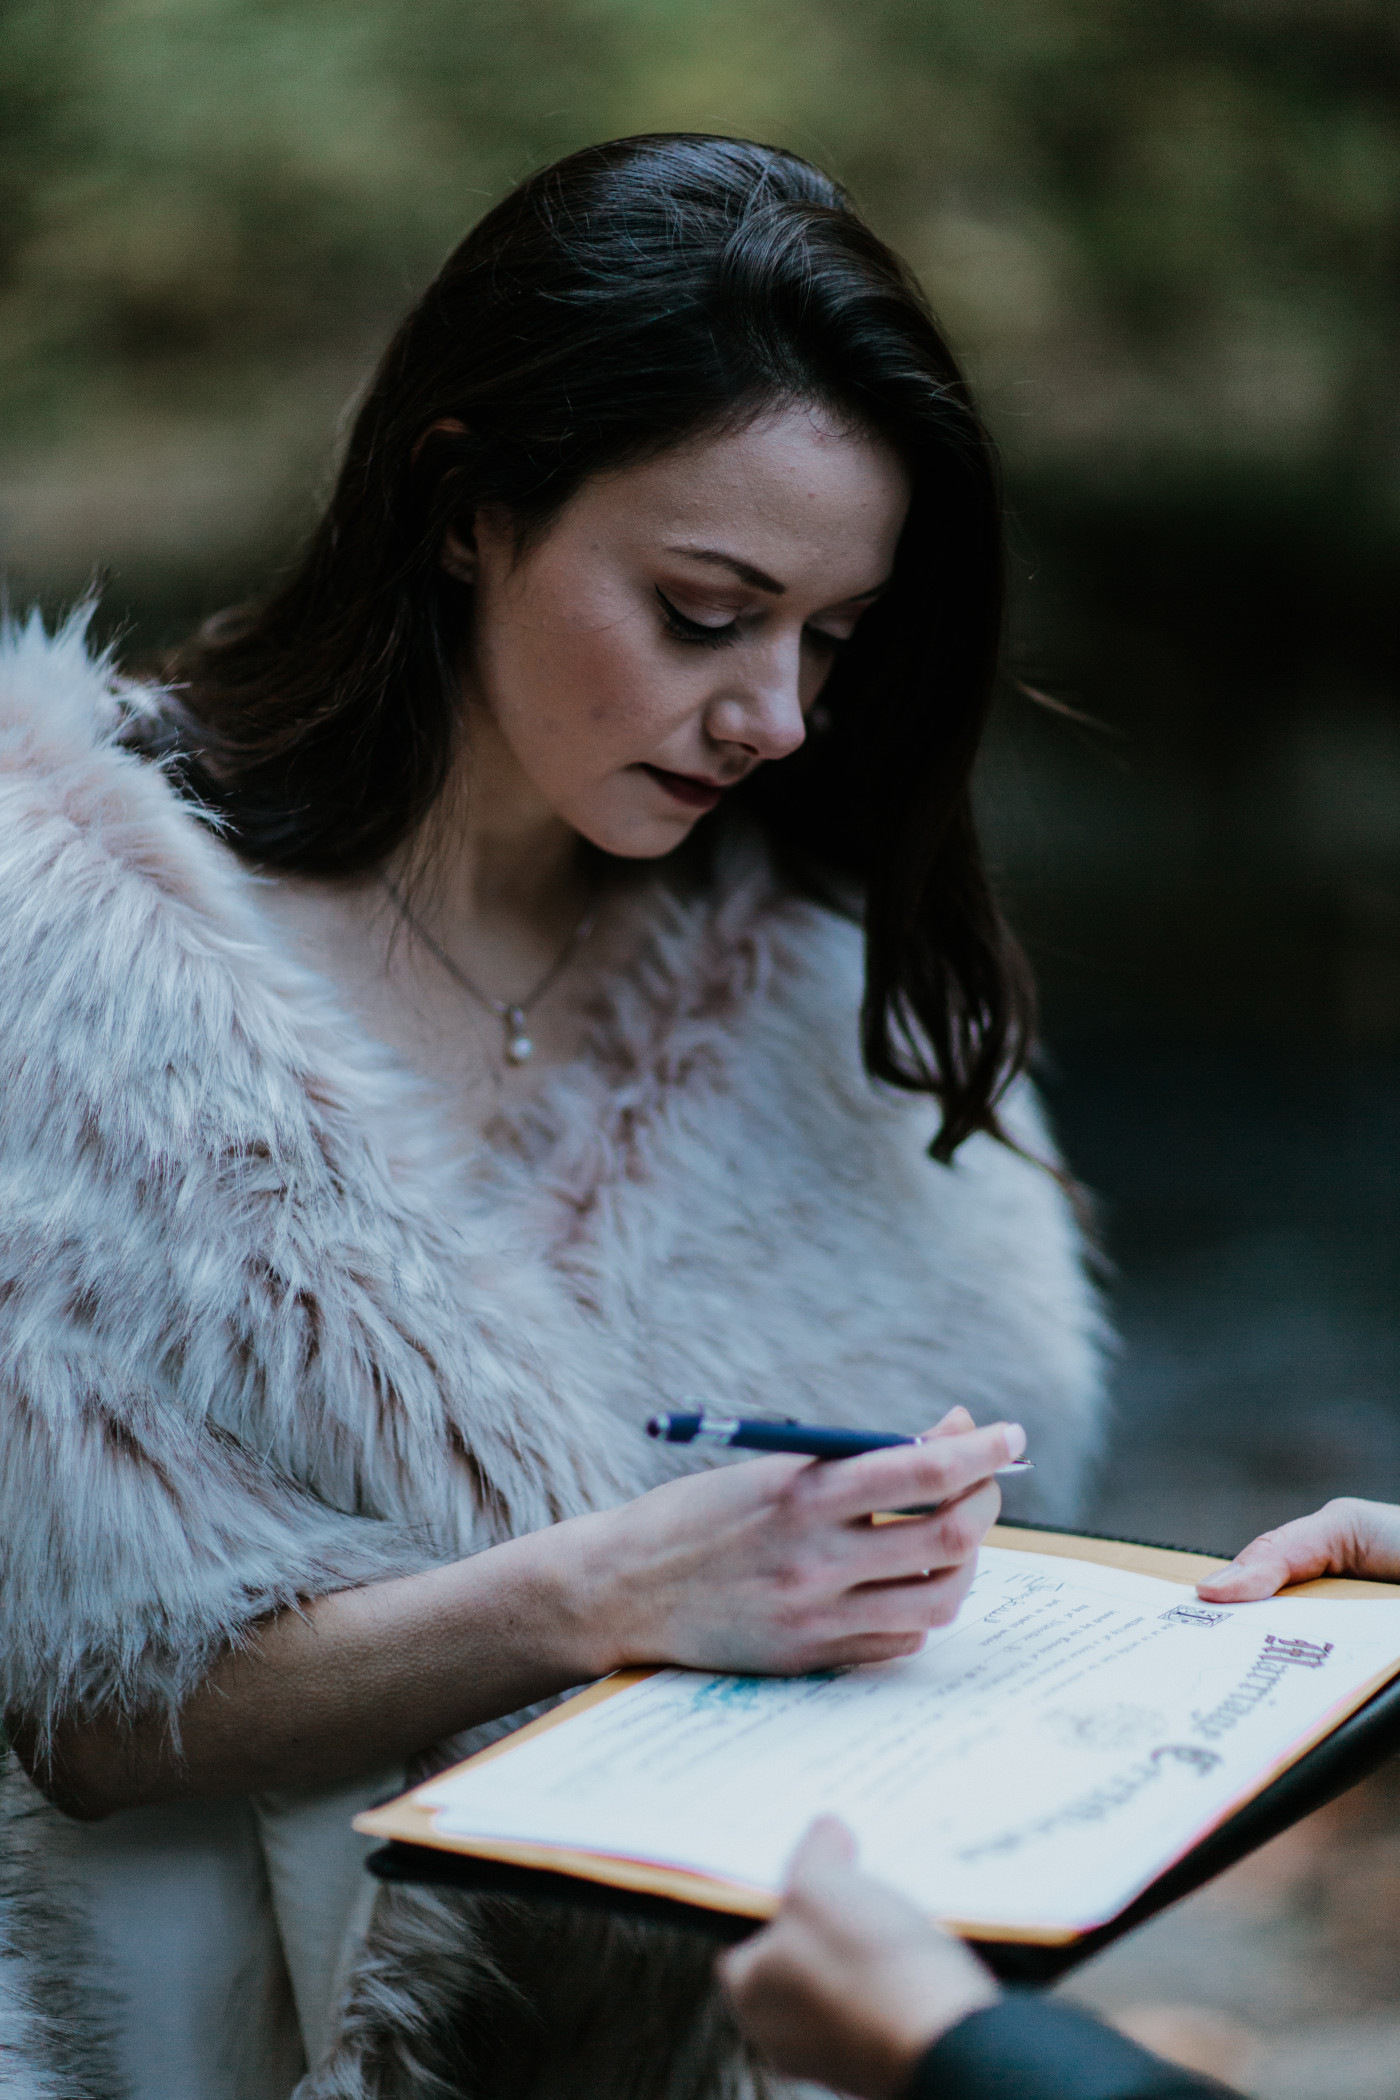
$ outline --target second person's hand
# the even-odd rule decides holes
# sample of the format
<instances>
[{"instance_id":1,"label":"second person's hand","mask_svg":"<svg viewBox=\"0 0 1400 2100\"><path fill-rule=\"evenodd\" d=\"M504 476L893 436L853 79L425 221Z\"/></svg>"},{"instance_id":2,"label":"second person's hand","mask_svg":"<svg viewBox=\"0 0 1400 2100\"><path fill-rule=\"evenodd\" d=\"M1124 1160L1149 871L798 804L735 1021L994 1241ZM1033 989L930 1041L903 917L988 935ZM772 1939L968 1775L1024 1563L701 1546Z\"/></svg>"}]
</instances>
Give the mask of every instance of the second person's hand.
<instances>
[{"instance_id":1,"label":"second person's hand","mask_svg":"<svg viewBox=\"0 0 1400 2100\"><path fill-rule=\"evenodd\" d=\"M777 2069L792 2077L815 2079L866 2100L892 2100L905 2089L917 2061L934 2040L968 2015L995 2002L1001 1993L993 1977L965 1946L935 1925L894 1890L858 1870L854 1840L841 1823L827 1817L812 1825L790 1864L780 1911L771 1925L721 1959L718 1972L744 2033Z\"/></svg>"},{"instance_id":2,"label":"second person's hand","mask_svg":"<svg viewBox=\"0 0 1400 2100\"><path fill-rule=\"evenodd\" d=\"M834 1462L775 1456L686 1476L570 1529L581 1607L598 1631L598 1672L632 1663L661 1662L742 1672L789 1673L892 1659L918 1651L930 1629L953 1619L973 1578L978 1545L1000 1510L995 1468L1022 1454L1026 1437L1018 1424L975 1429L964 1409L956 1409L925 1440ZM879 1527L871 1524L873 1513L939 1503L934 1513Z\"/></svg>"},{"instance_id":3,"label":"second person's hand","mask_svg":"<svg viewBox=\"0 0 1400 2100\"><path fill-rule=\"evenodd\" d=\"M1345 1576L1400 1581L1400 1506L1349 1497L1334 1499L1317 1511L1257 1537L1227 1567L1197 1584L1198 1594L1212 1602L1242 1602L1263 1599L1288 1586L1322 1576Z\"/></svg>"}]
</instances>

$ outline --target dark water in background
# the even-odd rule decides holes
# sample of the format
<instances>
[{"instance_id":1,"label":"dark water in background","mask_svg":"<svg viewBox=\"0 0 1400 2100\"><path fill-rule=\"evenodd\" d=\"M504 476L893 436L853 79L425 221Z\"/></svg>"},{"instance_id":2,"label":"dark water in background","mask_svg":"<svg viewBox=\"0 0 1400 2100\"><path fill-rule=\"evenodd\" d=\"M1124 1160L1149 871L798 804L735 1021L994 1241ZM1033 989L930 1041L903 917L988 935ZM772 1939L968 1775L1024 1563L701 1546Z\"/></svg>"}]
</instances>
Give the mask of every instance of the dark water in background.
<instances>
[{"instance_id":1,"label":"dark water in background","mask_svg":"<svg viewBox=\"0 0 1400 2100\"><path fill-rule=\"evenodd\" d=\"M1064 1042L1042 1077L1069 1161L1098 1199L1103 1240L1112 1265L1107 1287L1123 1343L1108 1454L1085 1519L1090 1529L1230 1553L1262 1529L1344 1492L1400 1501L1400 1058L1345 1051L1261 1052L1115 1037Z\"/></svg>"},{"instance_id":2,"label":"dark water in background","mask_svg":"<svg viewBox=\"0 0 1400 2100\"><path fill-rule=\"evenodd\" d=\"M1092 731L1006 695L994 725L978 796L991 863L1041 984L1050 1054L1042 1079L1069 1163L1099 1200L1112 1306L1123 1338L1110 1451L1085 1522L1104 1531L1224 1551L1340 1492L1400 1501L1400 670L1393 602L1361 648L1306 561L1266 559L1268 536L1241 532L1235 551L1216 532L1139 553L1077 538L1049 602L1024 607L1067 691L1102 727ZM1209 590L1200 561L1220 570Z\"/></svg>"}]
</instances>

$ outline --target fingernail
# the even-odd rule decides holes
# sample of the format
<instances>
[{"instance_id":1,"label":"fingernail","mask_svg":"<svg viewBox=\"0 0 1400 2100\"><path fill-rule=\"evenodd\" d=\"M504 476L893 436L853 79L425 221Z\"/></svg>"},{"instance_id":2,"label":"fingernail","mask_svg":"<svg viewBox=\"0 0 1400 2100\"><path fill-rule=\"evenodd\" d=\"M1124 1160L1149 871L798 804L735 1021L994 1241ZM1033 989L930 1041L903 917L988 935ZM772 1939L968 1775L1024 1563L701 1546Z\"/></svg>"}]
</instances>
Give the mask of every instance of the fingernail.
<instances>
[{"instance_id":1,"label":"fingernail","mask_svg":"<svg viewBox=\"0 0 1400 2100\"><path fill-rule=\"evenodd\" d=\"M1026 1432L1020 1424L1011 1423L1004 1426L1004 1436L1008 1460L1020 1459L1026 1449L1027 1441Z\"/></svg>"}]
</instances>

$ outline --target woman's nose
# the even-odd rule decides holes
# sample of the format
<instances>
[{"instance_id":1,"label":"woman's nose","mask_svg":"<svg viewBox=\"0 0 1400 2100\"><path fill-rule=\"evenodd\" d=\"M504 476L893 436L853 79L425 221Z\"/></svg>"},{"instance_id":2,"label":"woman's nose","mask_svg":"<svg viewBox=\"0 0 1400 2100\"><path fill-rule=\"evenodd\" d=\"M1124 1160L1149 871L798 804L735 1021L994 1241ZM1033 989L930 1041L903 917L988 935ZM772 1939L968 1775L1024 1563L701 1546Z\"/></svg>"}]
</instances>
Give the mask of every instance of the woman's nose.
<instances>
[{"instance_id":1,"label":"woman's nose","mask_svg":"<svg viewBox=\"0 0 1400 2100\"><path fill-rule=\"evenodd\" d=\"M776 646L756 653L736 676L730 672L723 689L707 712L707 730L713 741L739 745L757 759L772 761L790 754L802 745L806 732L803 707L801 641L790 647Z\"/></svg>"}]
</instances>

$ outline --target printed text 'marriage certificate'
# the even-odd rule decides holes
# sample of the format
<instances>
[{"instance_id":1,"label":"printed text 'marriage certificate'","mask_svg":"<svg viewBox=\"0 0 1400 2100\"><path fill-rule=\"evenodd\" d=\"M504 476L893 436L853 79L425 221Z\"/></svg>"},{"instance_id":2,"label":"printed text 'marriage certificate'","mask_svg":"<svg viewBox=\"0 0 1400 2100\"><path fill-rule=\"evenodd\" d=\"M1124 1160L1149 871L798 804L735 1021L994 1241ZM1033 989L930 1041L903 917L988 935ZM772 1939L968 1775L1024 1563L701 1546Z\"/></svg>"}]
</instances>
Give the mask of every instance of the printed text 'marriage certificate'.
<instances>
[{"instance_id":1,"label":"printed text 'marriage certificate'","mask_svg":"<svg viewBox=\"0 0 1400 2100\"><path fill-rule=\"evenodd\" d=\"M956 1624L933 1635L919 1657L825 1676L775 1680L664 1670L495 1759L464 1769L418 1795L444 1834L515 1839L636 1858L772 1890L807 1822L821 1812L839 1813L860 1839L862 1863L938 1914L971 1926L1083 1930L1108 1918L1400 1661L1400 1601L1299 1599L1230 1607L1205 1606L1184 1586L1085 1562L990 1548Z\"/></svg>"}]
</instances>

